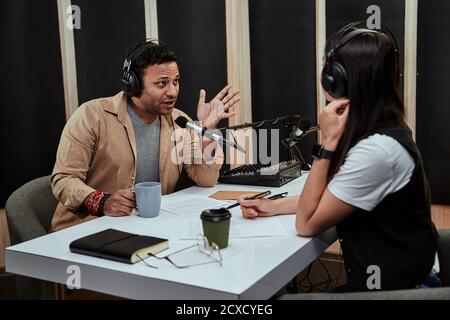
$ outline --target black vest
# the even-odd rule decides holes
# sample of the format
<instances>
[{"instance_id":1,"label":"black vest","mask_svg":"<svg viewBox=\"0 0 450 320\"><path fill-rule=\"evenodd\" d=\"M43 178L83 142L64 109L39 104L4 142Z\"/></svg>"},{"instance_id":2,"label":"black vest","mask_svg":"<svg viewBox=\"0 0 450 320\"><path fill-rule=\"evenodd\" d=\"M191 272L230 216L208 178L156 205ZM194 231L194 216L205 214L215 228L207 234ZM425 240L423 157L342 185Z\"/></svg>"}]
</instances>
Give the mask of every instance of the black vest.
<instances>
[{"instance_id":1,"label":"black vest","mask_svg":"<svg viewBox=\"0 0 450 320\"><path fill-rule=\"evenodd\" d=\"M437 233L434 225L431 220L431 208L429 187L424 172L420 153L412 138L411 131L405 127L379 129L375 133L383 134L393 138L401 144L415 160L415 168L408 184L398 191L387 196L370 212L359 209L337 225L337 230L340 241L348 279L347 285L341 288L342 291L368 291L367 282L368 278L374 274L372 269L367 268L372 265L378 266L380 271L381 290L412 288L426 279L433 266L437 243Z\"/></svg>"}]
</instances>

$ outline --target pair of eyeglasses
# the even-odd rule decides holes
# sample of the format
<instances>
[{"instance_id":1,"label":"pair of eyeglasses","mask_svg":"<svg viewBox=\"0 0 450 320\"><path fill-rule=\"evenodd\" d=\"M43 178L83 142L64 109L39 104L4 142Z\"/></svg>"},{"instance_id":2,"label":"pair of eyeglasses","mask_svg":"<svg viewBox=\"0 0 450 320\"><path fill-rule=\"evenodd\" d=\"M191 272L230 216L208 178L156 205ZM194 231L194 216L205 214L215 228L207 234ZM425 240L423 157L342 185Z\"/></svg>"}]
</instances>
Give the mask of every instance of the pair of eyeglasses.
<instances>
[{"instance_id":1,"label":"pair of eyeglasses","mask_svg":"<svg viewBox=\"0 0 450 320\"><path fill-rule=\"evenodd\" d=\"M148 253L148 255L157 259L162 260L166 260L170 263L177 268L185 268L202 265L214 263L218 263L222 268L223 264L223 261L221 253L219 248L217 244L213 242L210 243L208 239L203 235L197 235L197 242L194 244L189 246L173 252L170 254L163 257L160 257L152 253ZM195 247L198 247L199 251L204 254L211 258L210 260L186 265L180 265L173 261L172 257L177 254L188 250ZM149 264L143 259L139 255L138 258L142 261L148 266L154 268L158 268Z\"/></svg>"}]
</instances>

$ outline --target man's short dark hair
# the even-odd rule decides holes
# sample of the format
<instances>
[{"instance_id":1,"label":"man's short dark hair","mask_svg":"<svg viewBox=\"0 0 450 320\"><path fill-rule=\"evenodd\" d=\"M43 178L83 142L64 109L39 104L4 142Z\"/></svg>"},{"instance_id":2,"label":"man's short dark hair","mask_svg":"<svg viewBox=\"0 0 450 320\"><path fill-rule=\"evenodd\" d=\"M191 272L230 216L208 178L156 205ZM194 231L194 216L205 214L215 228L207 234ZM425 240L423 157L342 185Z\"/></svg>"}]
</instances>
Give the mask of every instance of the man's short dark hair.
<instances>
[{"instance_id":1,"label":"man's short dark hair","mask_svg":"<svg viewBox=\"0 0 450 320\"><path fill-rule=\"evenodd\" d=\"M176 56L174 52L168 49L168 47L161 43L156 41L150 41L137 47L135 46L131 47L128 51L127 57L131 55L136 54L136 51L140 53L134 58L132 63L131 68L137 76L142 90L143 84L142 78L145 70L148 66L166 63L169 62L176 62L177 60ZM146 48L142 48L143 45Z\"/></svg>"}]
</instances>

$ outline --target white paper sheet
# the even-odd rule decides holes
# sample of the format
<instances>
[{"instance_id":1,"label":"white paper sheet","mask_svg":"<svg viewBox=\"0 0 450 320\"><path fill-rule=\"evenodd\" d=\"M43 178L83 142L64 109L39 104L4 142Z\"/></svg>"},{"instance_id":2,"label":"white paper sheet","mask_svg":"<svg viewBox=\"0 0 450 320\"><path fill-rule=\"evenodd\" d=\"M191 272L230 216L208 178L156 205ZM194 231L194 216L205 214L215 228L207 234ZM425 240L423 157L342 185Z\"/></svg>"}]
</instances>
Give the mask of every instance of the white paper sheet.
<instances>
[{"instance_id":1,"label":"white paper sheet","mask_svg":"<svg viewBox=\"0 0 450 320\"><path fill-rule=\"evenodd\" d=\"M184 194L176 193L178 194L163 196L161 200L161 210L174 214L179 215L195 215L199 217L202 211L209 209L213 209L222 207L226 207L230 205L230 203L206 197L198 196L194 195Z\"/></svg>"},{"instance_id":2,"label":"white paper sheet","mask_svg":"<svg viewBox=\"0 0 450 320\"><path fill-rule=\"evenodd\" d=\"M248 220L250 219L244 219L240 217L236 217L231 219L229 234L229 238L244 238L267 237L278 237L287 236L288 234L284 227L277 219L263 218ZM202 223L200 219L186 219L185 227L179 231L179 239L181 240L196 239L197 235L203 233Z\"/></svg>"}]
</instances>

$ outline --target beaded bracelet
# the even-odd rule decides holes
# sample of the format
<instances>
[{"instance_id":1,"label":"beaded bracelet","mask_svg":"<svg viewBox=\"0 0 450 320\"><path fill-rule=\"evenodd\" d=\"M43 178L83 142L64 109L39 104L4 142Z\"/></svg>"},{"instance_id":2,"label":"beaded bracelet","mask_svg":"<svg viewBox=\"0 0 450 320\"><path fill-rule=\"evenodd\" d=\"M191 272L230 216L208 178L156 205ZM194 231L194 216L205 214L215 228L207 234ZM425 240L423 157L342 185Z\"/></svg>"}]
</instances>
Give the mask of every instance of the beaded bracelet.
<instances>
[{"instance_id":1,"label":"beaded bracelet","mask_svg":"<svg viewBox=\"0 0 450 320\"><path fill-rule=\"evenodd\" d=\"M104 214L104 205L106 201L111 195L111 194L104 192L103 196L99 204L98 211L99 216L103 216Z\"/></svg>"},{"instance_id":2,"label":"beaded bracelet","mask_svg":"<svg viewBox=\"0 0 450 320\"><path fill-rule=\"evenodd\" d=\"M85 205L87 209L89 214L95 216L100 216L104 215L103 208L104 204L106 200L110 195L109 193L100 191L97 191L93 192L87 197L85 201Z\"/></svg>"}]
</instances>

